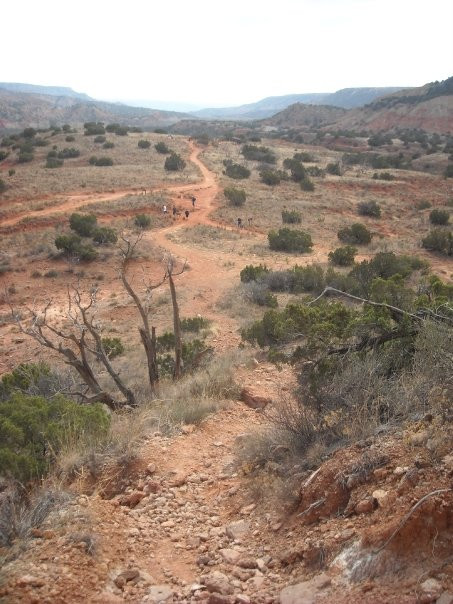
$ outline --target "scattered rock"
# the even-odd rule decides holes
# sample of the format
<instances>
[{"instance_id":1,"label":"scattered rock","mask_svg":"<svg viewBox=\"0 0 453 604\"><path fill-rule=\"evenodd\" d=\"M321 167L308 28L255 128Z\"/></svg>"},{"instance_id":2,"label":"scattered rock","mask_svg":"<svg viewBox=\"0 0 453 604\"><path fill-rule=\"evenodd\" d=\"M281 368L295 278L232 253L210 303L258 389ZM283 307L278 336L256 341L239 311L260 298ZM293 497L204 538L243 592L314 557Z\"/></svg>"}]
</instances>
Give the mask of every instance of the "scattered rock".
<instances>
[{"instance_id":1,"label":"scattered rock","mask_svg":"<svg viewBox=\"0 0 453 604\"><path fill-rule=\"evenodd\" d=\"M187 475L183 473L179 472L180 473L176 472L174 477L170 479L169 484L170 487L179 487L184 485L187 481Z\"/></svg>"},{"instance_id":2,"label":"scattered rock","mask_svg":"<svg viewBox=\"0 0 453 604\"><path fill-rule=\"evenodd\" d=\"M146 498L146 493L142 491L132 491L132 492L122 496L120 499L120 504L124 506L129 506L127 507L134 508L145 496Z\"/></svg>"},{"instance_id":3,"label":"scattered rock","mask_svg":"<svg viewBox=\"0 0 453 604\"><path fill-rule=\"evenodd\" d=\"M195 425L189 424L185 425L184 424L181 428L181 432L186 435L193 433L195 429Z\"/></svg>"},{"instance_id":4,"label":"scattered rock","mask_svg":"<svg viewBox=\"0 0 453 604\"><path fill-rule=\"evenodd\" d=\"M224 574L219 571L214 571L207 575L203 576L201 582L205 585L207 590L211 593L218 593L224 595L228 595L233 593L233 588L230 584L228 577Z\"/></svg>"},{"instance_id":5,"label":"scattered rock","mask_svg":"<svg viewBox=\"0 0 453 604\"><path fill-rule=\"evenodd\" d=\"M239 540L247 534L250 530L250 523L246 520L240 520L231 523L227 525L225 529L226 535L230 538L234 540Z\"/></svg>"},{"instance_id":6,"label":"scattered rock","mask_svg":"<svg viewBox=\"0 0 453 604\"><path fill-rule=\"evenodd\" d=\"M156 471L156 464L154 463L149 463L146 469L146 473L149 475L153 475Z\"/></svg>"},{"instance_id":7,"label":"scattered rock","mask_svg":"<svg viewBox=\"0 0 453 604\"><path fill-rule=\"evenodd\" d=\"M240 560L241 556L242 556L241 552L237 551L237 550L225 548L225 549L218 550L220 554L225 561L226 562L232 564L237 564L238 560Z\"/></svg>"},{"instance_id":8,"label":"scattered rock","mask_svg":"<svg viewBox=\"0 0 453 604\"><path fill-rule=\"evenodd\" d=\"M433 578L430 578L421 583L420 588L424 593L432 597L433 600L439 598L443 590L442 586L439 581Z\"/></svg>"},{"instance_id":9,"label":"scattered rock","mask_svg":"<svg viewBox=\"0 0 453 604\"><path fill-rule=\"evenodd\" d=\"M374 491L373 490L372 496L377 502L379 507L384 507L387 505L388 501L388 492L382 489L378 489Z\"/></svg>"},{"instance_id":10,"label":"scattered rock","mask_svg":"<svg viewBox=\"0 0 453 604\"><path fill-rule=\"evenodd\" d=\"M238 566L245 569L253 569L257 568L257 563L255 559L251 557L241 557L237 562L237 566Z\"/></svg>"},{"instance_id":11,"label":"scattered rock","mask_svg":"<svg viewBox=\"0 0 453 604\"><path fill-rule=\"evenodd\" d=\"M362 514L371 513L374 509L375 506L373 498L369 498L362 500L356 504L355 509L356 513L358 514Z\"/></svg>"},{"instance_id":12,"label":"scattered rock","mask_svg":"<svg viewBox=\"0 0 453 604\"><path fill-rule=\"evenodd\" d=\"M149 588L148 592L147 601L156 604L169 601L173 597L174 589L169 585L164 584L162 585L156 585Z\"/></svg>"},{"instance_id":13,"label":"scattered rock","mask_svg":"<svg viewBox=\"0 0 453 604\"><path fill-rule=\"evenodd\" d=\"M393 474L396 476L400 476L404 475L407 472L409 468L407 467L401 467L399 466L394 469Z\"/></svg>"},{"instance_id":14,"label":"scattered rock","mask_svg":"<svg viewBox=\"0 0 453 604\"><path fill-rule=\"evenodd\" d=\"M411 445L416 446L421 446L425 445L428 440L429 436L427 431L423 430L414 434L413 434L409 437L409 441Z\"/></svg>"},{"instance_id":15,"label":"scattered rock","mask_svg":"<svg viewBox=\"0 0 453 604\"><path fill-rule=\"evenodd\" d=\"M21 587L30 586L38 588L44 586L47 582L41 578L28 574L21 576L18 580L17 578L16 584Z\"/></svg>"},{"instance_id":16,"label":"scattered rock","mask_svg":"<svg viewBox=\"0 0 453 604\"><path fill-rule=\"evenodd\" d=\"M244 402L248 407L255 409L264 409L267 405L272 403L272 400L269 398L253 394L249 389L243 388L240 394L240 400Z\"/></svg>"},{"instance_id":17,"label":"scattered rock","mask_svg":"<svg viewBox=\"0 0 453 604\"><path fill-rule=\"evenodd\" d=\"M139 571L135 569L130 569L125 571L124 571L117 576L114 580L116 586L121 589L128 583L133 581L134 583L137 582L140 577Z\"/></svg>"},{"instance_id":18,"label":"scattered rock","mask_svg":"<svg viewBox=\"0 0 453 604\"><path fill-rule=\"evenodd\" d=\"M153 493L154 494L158 493L161 488L160 484L158 482L154 481L148 481L145 486L143 491L147 494Z\"/></svg>"},{"instance_id":19,"label":"scattered rock","mask_svg":"<svg viewBox=\"0 0 453 604\"><path fill-rule=\"evenodd\" d=\"M313 579L284 588L280 593L280 604L315 604L317 595L319 591L327 587L331 584L330 578L324 573L322 573Z\"/></svg>"},{"instance_id":20,"label":"scattered rock","mask_svg":"<svg viewBox=\"0 0 453 604\"><path fill-rule=\"evenodd\" d=\"M437 599L436 604L453 604L453 594L449 592L445 592Z\"/></svg>"},{"instance_id":21,"label":"scattered rock","mask_svg":"<svg viewBox=\"0 0 453 604\"><path fill-rule=\"evenodd\" d=\"M453 454L449 454L451 455L447 455L442 458L442 464L446 466L447 468L448 469L453 470Z\"/></svg>"},{"instance_id":22,"label":"scattered rock","mask_svg":"<svg viewBox=\"0 0 453 604\"><path fill-rule=\"evenodd\" d=\"M207 601L207 604L229 604L232 602L231 598L227 595L223 595L214 593L210 595Z\"/></svg>"}]
</instances>

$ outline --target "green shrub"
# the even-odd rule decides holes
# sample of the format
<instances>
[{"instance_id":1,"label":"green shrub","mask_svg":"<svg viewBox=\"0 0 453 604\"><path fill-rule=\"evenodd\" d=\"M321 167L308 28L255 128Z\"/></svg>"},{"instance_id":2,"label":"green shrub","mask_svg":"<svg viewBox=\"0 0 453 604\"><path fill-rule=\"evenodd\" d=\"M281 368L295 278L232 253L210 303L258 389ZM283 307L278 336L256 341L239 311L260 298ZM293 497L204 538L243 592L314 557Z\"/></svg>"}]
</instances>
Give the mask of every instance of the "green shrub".
<instances>
[{"instance_id":1,"label":"green shrub","mask_svg":"<svg viewBox=\"0 0 453 604\"><path fill-rule=\"evenodd\" d=\"M280 184L281 180L281 176L277 171L270 169L262 169L259 174L262 182L269 186L274 186Z\"/></svg>"},{"instance_id":2,"label":"green shrub","mask_svg":"<svg viewBox=\"0 0 453 604\"><path fill-rule=\"evenodd\" d=\"M91 214L86 214L72 213L69 219L70 228L74 231L79 235L83 237L91 237L97 226L97 219L95 215Z\"/></svg>"},{"instance_id":3,"label":"green shrub","mask_svg":"<svg viewBox=\"0 0 453 604\"><path fill-rule=\"evenodd\" d=\"M232 187L226 187L224 190L224 195L230 202L232 206L239 207L245 204L246 198L246 194L245 190Z\"/></svg>"},{"instance_id":4,"label":"green shrub","mask_svg":"<svg viewBox=\"0 0 453 604\"><path fill-rule=\"evenodd\" d=\"M190 317L181 319L180 324L182 331L187 332L191 332L198 333L202 329L208 328L212 321L200 316L195 317Z\"/></svg>"},{"instance_id":5,"label":"green shrub","mask_svg":"<svg viewBox=\"0 0 453 604\"><path fill-rule=\"evenodd\" d=\"M95 156L94 161L94 165L97 166L112 166L114 162L113 162L112 158L104 156L97 158ZM92 163L91 159L90 158L90 163Z\"/></svg>"},{"instance_id":6,"label":"green shrub","mask_svg":"<svg viewBox=\"0 0 453 604\"><path fill-rule=\"evenodd\" d=\"M241 282L246 283L253 281L256 281L260 279L265 275L266 275L271 271L264 265L259 265L255 266L251 265L247 265L244 269L241 270L240 274L240 278Z\"/></svg>"},{"instance_id":7,"label":"green shrub","mask_svg":"<svg viewBox=\"0 0 453 604\"><path fill-rule=\"evenodd\" d=\"M367 244L371 242L372 237L372 233L368 230L366 226L360 223L353 223L350 227L346 227L340 230L337 235L339 240L345 243L352 244Z\"/></svg>"},{"instance_id":8,"label":"green shrub","mask_svg":"<svg viewBox=\"0 0 453 604\"><path fill-rule=\"evenodd\" d=\"M148 229L151 225L151 218L149 215L143 214L137 214L134 220L135 227L136 226L143 229Z\"/></svg>"},{"instance_id":9,"label":"green shrub","mask_svg":"<svg viewBox=\"0 0 453 604\"><path fill-rule=\"evenodd\" d=\"M168 171L183 171L187 163L177 154L173 152L165 160L164 168Z\"/></svg>"},{"instance_id":10,"label":"green shrub","mask_svg":"<svg viewBox=\"0 0 453 604\"><path fill-rule=\"evenodd\" d=\"M115 133L116 131L120 126L120 124L118 123L110 123L105 127L105 131L111 133Z\"/></svg>"},{"instance_id":11,"label":"green shrub","mask_svg":"<svg viewBox=\"0 0 453 604\"><path fill-rule=\"evenodd\" d=\"M444 172L444 177L447 178L453 178L453 164L451 164L447 166Z\"/></svg>"},{"instance_id":12,"label":"green shrub","mask_svg":"<svg viewBox=\"0 0 453 604\"><path fill-rule=\"evenodd\" d=\"M373 179L376 180L392 181L395 180L395 176L388 172L384 172L378 173L375 172L373 175Z\"/></svg>"},{"instance_id":13,"label":"green shrub","mask_svg":"<svg viewBox=\"0 0 453 604\"><path fill-rule=\"evenodd\" d=\"M103 148L106 149L111 149L115 147L114 143L110 141L106 141L103 145Z\"/></svg>"},{"instance_id":14,"label":"green shrub","mask_svg":"<svg viewBox=\"0 0 453 604\"><path fill-rule=\"evenodd\" d=\"M99 144L105 143L106 141L106 137L103 135L99 135L95 137L93 142Z\"/></svg>"},{"instance_id":15,"label":"green shrub","mask_svg":"<svg viewBox=\"0 0 453 604\"><path fill-rule=\"evenodd\" d=\"M249 178L251 173L249 169L242 165L235 163L230 160L224 160L225 170L224 172L228 177L239 180L240 179L245 179Z\"/></svg>"},{"instance_id":16,"label":"green shrub","mask_svg":"<svg viewBox=\"0 0 453 604\"><path fill-rule=\"evenodd\" d=\"M51 158L47 158L45 166L47 168L57 168L62 167L64 163L63 159L54 158L50 157Z\"/></svg>"},{"instance_id":17,"label":"green shrub","mask_svg":"<svg viewBox=\"0 0 453 604\"><path fill-rule=\"evenodd\" d=\"M301 217L301 213L295 210L282 210L282 222L285 224L300 224L302 220Z\"/></svg>"},{"instance_id":18,"label":"green shrub","mask_svg":"<svg viewBox=\"0 0 453 604\"><path fill-rule=\"evenodd\" d=\"M323 177L326 175L325 174L324 170L323 170L317 166L307 166L306 171L309 176L316 177Z\"/></svg>"},{"instance_id":19,"label":"green shrub","mask_svg":"<svg viewBox=\"0 0 453 604\"><path fill-rule=\"evenodd\" d=\"M15 169L11 168L13 169L9 169L8 171L8 175L11 176L15 175L16 172Z\"/></svg>"},{"instance_id":20,"label":"green shrub","mask_svg":"<svg viewBox=\"0 0 453 604\"><path fill-rule=\"evenodd\" d=\"M129 128L125 126L118 126L115 131L115 134L118 136L127 136L129 131Z\"/></svg>"},{"instance_id":21,"label":"green shrub","mask_svg":"<svg viewBox=\"0 0 453 604\"><path fill-rule=\"evenodd\" d=\"M381 218L381 209L379 205L374 199L370 201L366 201L360 202L357 206L357 210L359 215L372 217L375 218Z\"/></svg>"},{"instance_id":22,"label":"green shrub","mask_svg":"<svg viewBox=\"0 0 453 604\"><path fill-rule=\"evenodd\" d=\"M308 233L298 230L293 230L285 227L276 231L271 231L268 233L269 247L274 250L283 251L299 252L301 253L310 252L313 245L311 237Z\"/></svg>"},{"instance_id":23,"label":"green shrub","mask_svg":"<svg viewBox=\"0 0 453 604\"><path fill-rule=\"evenodd\" d=\"M75 136L71 135L69 135L65 137L65 141L68 142L74 142L75 140Z\"/></svg>"},{"instance_id":24,"label":"green shrub","mask_svg":"<svg viewBox=\"0 0 453 604\"><path fill-rule=\"evenodd\" d=\"M34 157L34 156L33 152L23 151L21 151L18 156L17 161L18 159L18 163L27 163L33 161Z\"/></svg>"},{"instance_id":25,"label":"green shrub","mask_svg":"<svg viewBox=\"0 0 453 604\"><path fill-rule=\"evenodd\" d=\"M94 241L99 244L112 244L117 243L118 237L116 233L113 228L107 227L98 227L93 231L92 236Z\"/></svg>"},{"instance_id":26,"label":"green shrub","mask_svg":"<svg viewBox=\"0 0 453 604\"><path fill-rule=\"evenodd\" d=\"M120 338L116 337L103 337L102 340L102 345L107 356L112 359L124 353L125 349L123 344Z\"/></svg>"},{"instance_id":27,"label":"green shrub","mask_svg":"<svg viewBox=\"0 0 453 604\"><path fill-rule=\"evenodd\" d=\"M37 363L23 363L17 366L11 373L7 373L2 376L0 380L0 400L5 400L11 396L16 391L28 392L31 388L36 386L41 379L47 379L51 373L50 367L45 362L39 362Z\"/></svg>"},{"instance_id":28,"label":"green shrub","mask_svg":"<svg viewBox=\"0 0 453 604\"><path fill-rule=\"evenodd\" d=\"M296 152L293 157L296 161L304 162L308 162L308 163L316 161L315 159L310 153L306 152Z\"/></svg>"},{"instance_id":29,"label":"green shrub","mask_svg":"<svg viewBox=\"0 0 453 604\"><path fill-rule=\"evenodd\" d=\"M422 240L422 247L431 251L436 251L449 256L453 255L453 232L447 228L438 228L430 231L428 235Z\"/></svg>"},{"instance_id":30,"label":"green shrub","mask_svg":"<svg viewBox=\"0 0 453 604\"><path fill-rule=\"evenodd\" d=\"M154 128L154 133L159 134L167 134L167 130L162 128L156 128L155 130Z\"/></svg>"},{"instance_id":31,"label":"green shrub","mask_svg":"<svg viewBox=\"0 0 453 604\"><path fill-rule=\"evenodd\" d=\"M80 150L79 150L75 148L64 148L62 151L58 152L58 158L63 159L76 158L80 156Z\"/></svg>"},{"instance_id":32,"label":"green shrub","mask_svg":"<svg viewBox=\"0 0 453 604\"><path fill-rule=\"evenodd\" d=\"M81 246L78 252L78 256L81 261L88 262L95 261L98 256L98 252L90 245L85 245Z\"/></svg>"},{"instance_id":33,"label":"green shrub","mask_svg":"<svg viewBox=\"0 0 453 604\"><path fill-rule=\"evenodd\" d=\"M269 291L265 282L261 281L252 281L247 284L247 286L245 294L252 302L260 306L271 308L278 308L278 301L276 296Z\"/></svg>"},{"instance_id":34,"label":"green shrub","mask_svg":"<svg viewBox=\"0 0 453 604\"><path fill-rule=\"evenodd\" d=\"M305 179L307 175L306 170L302 163L294 158L290 159L291 158L286 158L283 163L284 168L290 170L291 174L291 179L296 182L300 182Z\"/></svg>"},{"instance_id":35,"label":"green shrub","mask_svg":"<svg viewBox=\"0 0 453 604\"><path fill-rule=\"evenodd\" d=\"M274 164L276 163L276 157L274 153L268 148L263 146L258 146L246 144L242 148L241 152L244 157L249 160L258 161L263 163Z\"/></svg>"},{"instance_id":36,"label":"green shrub","mask_svg":"<svg viewBox=\"0 0 453 604\"><path fill-rule=\"evenodd\" d=\"M138 148L145 149L149 149L151 145L150 141L142 139L138 141Z\"/></svg>"},{"instance_id":37,"label":"green shrub","mask_svg":"<svg viewBox=\"0 0 453 604\"><path fill-rule=\"evenodd\" d=\"M341 168L339 162L335 162L337 163L328 163L326 167L326 172L329 174L334 175L341 176Z\"/></svg>"},{"instance_id":38,"label":"green shrub","mask_svg":"<svg viewBox=\"0 0 453 604\"><path fill-rule=\"evenodd\" d=\"M9 153L5 151L0 151L0 162L4 160L8 157Z\"/></svg>"},{"instance_id":39,"label":"green shrub","mask_svg":"<svg viewBox=\"0 0 453 604\"><path fill-rule=\"evenodd\" d=\"M447 210L433 209L430 213L429 218L431 223L435 225L443 226L448 224L449 220L449 213Z\"/></svg>"},{"instance_id":40,"label":"green shrub","mask_svg":"<svg viewBox=\"0 0 453 604\"><path fill-rule=\"evenodd\" d=\"M172 151L162 140L154 145L154 147L157 152L161 154L167 154L167 155L172 153Z\"/></svg>"},{"instance_id":41,"label":"green shrub","mask_svg":"<svg viewBox=\"0 0 453 604\"><path fill-rule=\"evenodd\" d=\"M22 136L24 138L33 138L37 133L37 132L34 128L30 127L23 129Z\"/></svg>"},{"instance_id":42,"label":"green shrub","mask_svg":"<svg viewBox=\"0 0 453 604\"><path fill-rule=\"evenodd\" d=\"M7 186L4 180L0 178L0 194L1 194L6 191L7 187Z\"/></svg>"},{"instance_id":43,"label":"green shrub","mask_svg":"<svg viewBox=\"0 0 453 604\"><path fill-rule=\"evenodd\" d=\"M84 131L85 136L96 135L104 135L106 131L102 122L88 122L84 124L85 133Z\"/></svg>"},{"instance_id":44,"label":"green shrub","mask_svg":"<svg viewBox=\"0 0 453 604\"><path fill-rule=\"evenodd\" d=\"M93 442L104 438L107 434L109 426L109 417L100 404L82 406L61 396L57 396L49 400L39 396L29 396L18 392L13 394L10 399L0 404L0 465L3 475L22 481L41 478L49 471L58 454L66 445L78 442Z\"/></svg>"},{"instance_id":45,"label":"green shrub","mask_svg":"<svg viewBox=\"0 0 453 604\"><path fill-rule=\"evenodd\" d=\"M432 204L429 201L425 200L421 200L417 202L416 201L415 208L418 210L422 210L430 208Z\"/></svg>"},{"instance_id":46,"label":"green shrub","mask_svg":"<svg viewBox=\"0 0 453 604\"><path fill-rule=\"evenodd\" d=\"M67 254L77 254L82 246L81 239L78 234L68 234L66 235L60 235L55 238L55 245L57 249L62 251Z\"/></svg>"},{"instance_id":47,"label":"green shrub","mask_svg":"<svg viewBox=\"0 0 453 604\"><path fill-rule=\"evenodd\" d=\"M44 277L49 278L57 278L59 275L58 271L57 271L53 269L48 271L44 274Z\"/></svg>"},{"instance_id":48,"label":"green shrub","mask_svg":"<svg viewBox=\"0 0 453 604\"><path fill-rule=\"evenodd\" d=\"M348 245L349 246L340 247L330 252L328 256L331 263L338 266L349 266L354 264L354 258L358 251L355 247Z\"/></svg>"},{"instance_id":49,"label":"green shrub","mask_svg":"<svg viewBox=\"0 0 453 604\"><path fill-rule=\"evenodd\" d=\"M307 177L300 181L300 186L301 190L305 191L310 192L314 191L315 187L313 182Z\"/></svg>"}]
</instances>

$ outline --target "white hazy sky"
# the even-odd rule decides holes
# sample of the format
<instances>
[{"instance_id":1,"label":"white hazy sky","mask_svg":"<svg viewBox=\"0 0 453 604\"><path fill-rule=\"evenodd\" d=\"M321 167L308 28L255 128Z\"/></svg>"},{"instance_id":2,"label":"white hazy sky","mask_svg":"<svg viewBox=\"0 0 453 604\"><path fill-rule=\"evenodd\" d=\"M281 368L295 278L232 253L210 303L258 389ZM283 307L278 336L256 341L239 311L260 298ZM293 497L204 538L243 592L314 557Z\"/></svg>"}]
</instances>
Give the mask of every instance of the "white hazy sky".
<instances>
[{"instance_id":1,"label":"white hazy sky","mask_svg":"<svg viewBox=\"0 0 453 604\"><path fill-rule=\"evenodd\" d=\"M192 103L202 106L226 106L256 101L266 96L310 92L332 92L340 88L367 86L415 86L453 76L453 0L206 0L77 0L73 2L58 0L22 0L2 3L0 33L1 48L0 81L69 86L96 98L109 99L158 99Z\"/></svg>"}]
</instances>

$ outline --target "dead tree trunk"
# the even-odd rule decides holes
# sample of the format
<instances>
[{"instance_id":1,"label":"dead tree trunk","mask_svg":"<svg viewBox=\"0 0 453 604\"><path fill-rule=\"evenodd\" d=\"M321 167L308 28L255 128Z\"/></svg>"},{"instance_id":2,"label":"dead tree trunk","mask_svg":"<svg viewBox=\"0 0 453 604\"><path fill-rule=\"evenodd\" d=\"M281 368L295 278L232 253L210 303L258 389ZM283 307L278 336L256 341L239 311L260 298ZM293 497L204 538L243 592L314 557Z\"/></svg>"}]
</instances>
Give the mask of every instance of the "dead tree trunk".
<instances>
[{"instance_id":1,"label":"dead tree trunk","mask_svg":"<svg viewBox=\"0 0 453 604\"><path fill-rule=\"evenodd\" d=\"M168 277L173 309L173 318L175 342L175 363L173 375L174 379L177 379L181 376L183 364L182 351L182 341L180 321L179 310L174 282L171 269L168 273Z\"/></svg>"}]
</instances>

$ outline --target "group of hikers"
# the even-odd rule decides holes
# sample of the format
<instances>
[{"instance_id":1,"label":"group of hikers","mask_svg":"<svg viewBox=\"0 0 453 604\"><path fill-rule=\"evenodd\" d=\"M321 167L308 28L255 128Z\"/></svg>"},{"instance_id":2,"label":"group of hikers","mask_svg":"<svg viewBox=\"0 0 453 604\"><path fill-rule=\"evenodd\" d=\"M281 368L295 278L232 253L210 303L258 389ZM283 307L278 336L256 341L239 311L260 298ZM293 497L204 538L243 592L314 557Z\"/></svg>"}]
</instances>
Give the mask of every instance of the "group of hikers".
<instances>
[{"instance_id":1,"label":"group of hikers","mask_svg":"<svg viewBox=\"0 0 453 604\"><path fill-rule=\"evenodd\" d=\"M175 204L172 208L172 214L173 218L175 218L179 215L179 211L176 206ZM183 217L184 219L188 219L190 214L190 212L187 208L183 213ZM168 215L168 209L166 204L164 204L162 208L164 215ZM192 196L191 198L192 208L194 209L195 207L196 197Z\"/></svg>"},{"instance_id":2,"label":"group of hikers","mask_svg":"<svg viewBox=\"0 0 453 604\"><path fill-rule=\"evenodd\" d=\"M242 218L237 218L237 224L238 228L244 228L245 225ZM252 217L250 217L247 219L248 225L250 228L252 225Z\"/></svg>"}]
</instances>

